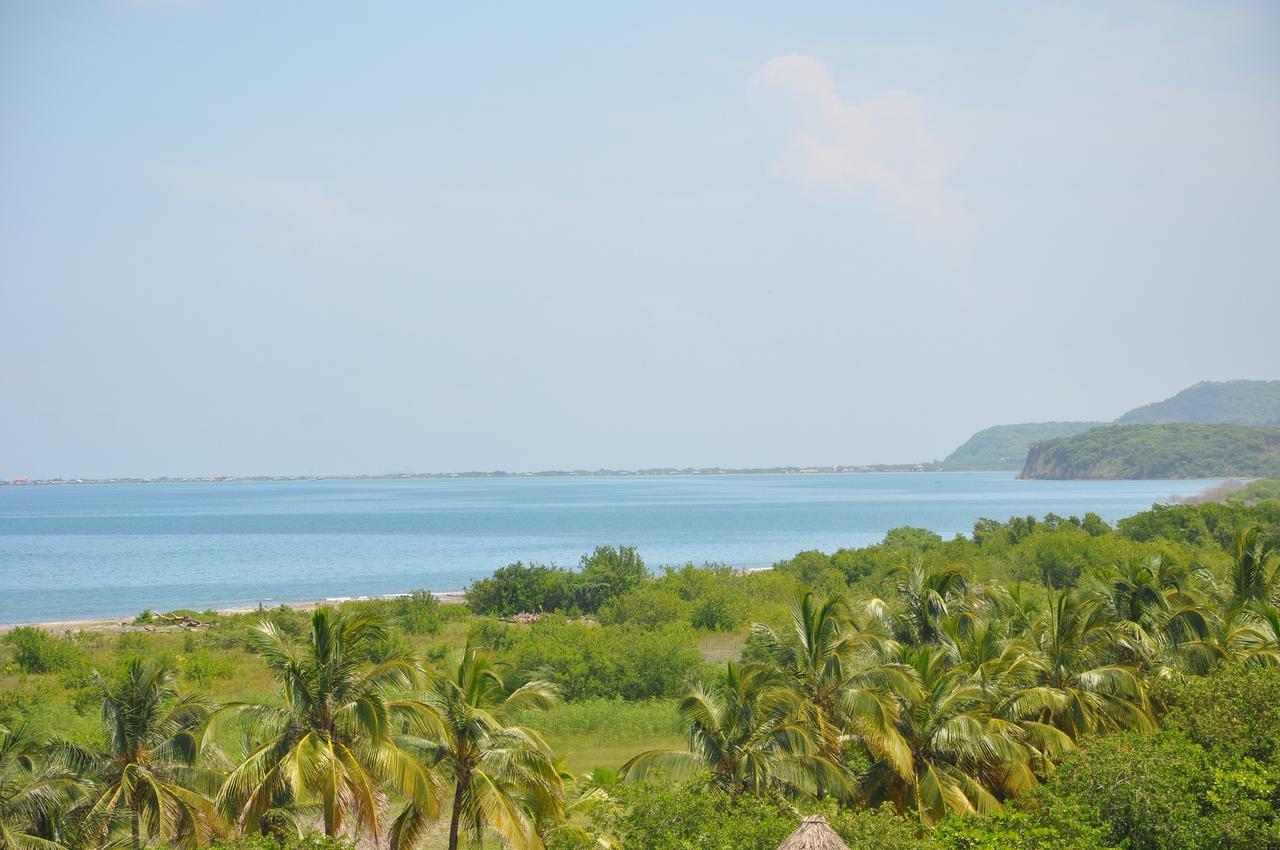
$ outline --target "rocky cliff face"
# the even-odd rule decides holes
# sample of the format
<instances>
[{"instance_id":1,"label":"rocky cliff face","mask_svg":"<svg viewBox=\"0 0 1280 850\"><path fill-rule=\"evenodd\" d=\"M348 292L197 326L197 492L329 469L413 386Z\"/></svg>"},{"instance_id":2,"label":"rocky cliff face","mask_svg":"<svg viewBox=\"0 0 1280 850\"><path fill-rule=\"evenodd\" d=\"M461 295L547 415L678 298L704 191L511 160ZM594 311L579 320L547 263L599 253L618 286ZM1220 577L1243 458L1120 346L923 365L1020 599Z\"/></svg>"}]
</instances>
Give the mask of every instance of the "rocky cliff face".
<instances>
[{"instance_id":1,"label":"rocky cliff face","mask_svg":"<svg viewBox=\"0 0 1280 850\"><path fill-rule=\"evenodd\" d=\"M1034 444L1029 451L1019 478L1026 479L1059 480L1082 479L1119 479L1129 477L1118 470L1105 465L1094 465L1084 468L1073 462L1069 448L1063 445L1063 440Z\"/></svg>"}]
</instances>

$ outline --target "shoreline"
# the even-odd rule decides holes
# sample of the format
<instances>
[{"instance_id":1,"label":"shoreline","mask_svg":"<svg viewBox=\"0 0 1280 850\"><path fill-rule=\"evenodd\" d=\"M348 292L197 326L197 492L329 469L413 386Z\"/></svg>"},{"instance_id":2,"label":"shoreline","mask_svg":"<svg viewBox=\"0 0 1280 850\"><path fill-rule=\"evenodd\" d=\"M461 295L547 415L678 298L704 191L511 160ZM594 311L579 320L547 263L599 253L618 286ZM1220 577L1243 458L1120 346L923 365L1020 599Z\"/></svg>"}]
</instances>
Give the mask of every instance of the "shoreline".
<instances>
[{"instance_id":1,"label":"shoreline","mask_svg":"<svg viewBox=\"0 0 1280 850\"><path fill-rule=\"evenodd\" d=\"M36 622L0 623L0 636L14 629L28 627L39 628L55 634L80 631L119 632L131 629L171 630L181 626L159 623L135 623L131 615L111 617L85 618ZM285 602L270 606L252 605L212 609L218 616L233 616L284 607L297 611L311 611L326 605L338 605L355 601L387 601L410 596L410 591L389 594L328 597L323 599ZM454 605L466 604L466 590L450 590L446 591L428 591L443 604ZM745 574L771 570L773 565L736 568L735 572Z\"/></svg>"},{"instance_id":2,"label":"shoreline","mask_svg":"<svg viewBox=\"0 0 1280 850\"><path fill-rule=\"evenodd\" d=\"M0 636L14 629L28 627L38 628L57 634L70 631L120 632L131 629L152 631L177 629L181 626L161 623L135 623L132 615L34 622L0 623ZM326 605L338 605L354 601L387 601L408 596L408 592L390 594L329 597L322 599L280 603L272 606L253 605L214 609L214 613L220 616L232 616L270 610L281 606L297 611L311 611ZM465 590L428 591L443 604L466 604Z\"/></svg>"}]
</instances>

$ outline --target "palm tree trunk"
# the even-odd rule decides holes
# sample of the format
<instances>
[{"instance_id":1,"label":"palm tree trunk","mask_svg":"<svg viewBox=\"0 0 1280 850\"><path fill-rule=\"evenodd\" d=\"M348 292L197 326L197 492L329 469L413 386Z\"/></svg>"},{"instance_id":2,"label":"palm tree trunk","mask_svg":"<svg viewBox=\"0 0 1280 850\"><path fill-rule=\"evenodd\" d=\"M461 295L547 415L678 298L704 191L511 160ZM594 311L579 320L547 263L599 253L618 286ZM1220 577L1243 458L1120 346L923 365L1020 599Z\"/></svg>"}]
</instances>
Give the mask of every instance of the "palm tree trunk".
<instances>
[{"instance_id":1,"label":"palm tree trunk","mask_svg":"<svg viewBox=\"0 0 1280 850\"><path fill-rule=\"evenodd\" d=\"M469 778L464 775L459 777L455 787L455 792L453 801L449 834L448 850L457 850L458 846L460 820L462 812L463 798L469 784Z\"/></svg>"},{"instance_id":2,"label":"palm tree trunk","mask_svg":"<svg viewBox=\"0 0 1280 850\"><path fill-rule=\"evenodd\" d=\"M142 850L142 845L140 833L140 821L138 812L135 808L131 813L131 824L132 846L135 850Z\"/></svg>"}]
</instances>

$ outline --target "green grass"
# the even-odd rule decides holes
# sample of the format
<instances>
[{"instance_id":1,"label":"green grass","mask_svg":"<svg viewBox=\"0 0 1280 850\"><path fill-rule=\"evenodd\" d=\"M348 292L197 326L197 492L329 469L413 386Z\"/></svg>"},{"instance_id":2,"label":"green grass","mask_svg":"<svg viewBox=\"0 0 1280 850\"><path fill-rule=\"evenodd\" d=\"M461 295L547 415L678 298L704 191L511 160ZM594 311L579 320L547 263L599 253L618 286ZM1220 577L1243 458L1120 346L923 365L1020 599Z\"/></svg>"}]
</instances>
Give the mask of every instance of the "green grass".
<instances>
[{"instance_id":1,"label":"green grass","mask_svg":"<svg viewBox=\"0 0 1280 850\"><path fill-rule=\"evenodd\" d=\"M709 663L719 666L730 660L739 660L746 640L747 632L709 632L700 637L698 641L698 649Z\"/></svg>"},{"instance_id":2,"label":"green grass","mask_svg":"<svg viewBox=\"0 0 1280 850\"><path fill-rule=\"evenodd\" d=\"M547 713L526 715L521 722L544 735L554 752L563 756L574 775L581 775L597 767L615 769L639 751L656 748L678 748L683 746L683 726L673 701L651 701L629 702L621 700L595 699L574 703L566 703Z\"/></svg>"}]
</instances>

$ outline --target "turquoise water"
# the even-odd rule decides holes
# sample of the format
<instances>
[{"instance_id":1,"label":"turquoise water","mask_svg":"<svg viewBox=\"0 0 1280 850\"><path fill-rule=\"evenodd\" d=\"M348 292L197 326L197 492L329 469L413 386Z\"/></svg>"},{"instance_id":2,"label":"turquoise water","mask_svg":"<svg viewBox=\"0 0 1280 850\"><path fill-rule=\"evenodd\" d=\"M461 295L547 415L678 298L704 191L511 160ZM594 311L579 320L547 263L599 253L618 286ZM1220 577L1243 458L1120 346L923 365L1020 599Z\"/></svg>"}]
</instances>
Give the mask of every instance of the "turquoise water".
<instances>
[{"instance_id":1,"label":"turquoise water","mask_svg":"<svg viewBox=\"0 0 1280 850\"><path fill-rule=\"evenodd\" d=\"M0 487L0 623L120 616L148 609L227 607L401 592L417 588L452 591L516 559L573 566L581 554L602 543L636 545L650 566L713 561L744 567L768 565L804 549L827 549L876 543L890 527L915 524L949 536L969 532L977 518L1095 512L1112 521L1174 496L1197 493L1216 481L1019 481L1010 473L888 474L466 479Z\"/></svg>"}]
</instances>

